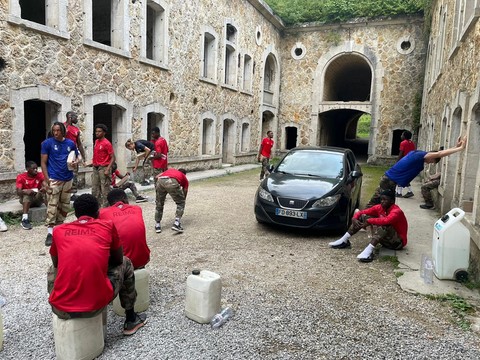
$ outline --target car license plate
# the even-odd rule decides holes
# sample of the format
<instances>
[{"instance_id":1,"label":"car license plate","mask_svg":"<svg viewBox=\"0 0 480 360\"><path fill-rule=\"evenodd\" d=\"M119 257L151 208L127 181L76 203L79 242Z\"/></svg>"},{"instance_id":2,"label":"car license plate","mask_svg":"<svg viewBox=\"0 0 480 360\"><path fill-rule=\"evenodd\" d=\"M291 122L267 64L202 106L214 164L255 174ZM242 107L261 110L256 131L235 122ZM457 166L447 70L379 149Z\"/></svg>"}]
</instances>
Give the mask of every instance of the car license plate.
<instances>
[{"instance_id":1,"label":"car license plate","mask_svg":"<svg viewBox=\"0 0 480 360\"><path fill-rule=\"evenodd\" d=\"M307 213L303 211L290 210L278 208L276 208L276 212L275 210L277 216L281 216L288 217L306 219L307 217Z\"/></svg>"}]
</instances>

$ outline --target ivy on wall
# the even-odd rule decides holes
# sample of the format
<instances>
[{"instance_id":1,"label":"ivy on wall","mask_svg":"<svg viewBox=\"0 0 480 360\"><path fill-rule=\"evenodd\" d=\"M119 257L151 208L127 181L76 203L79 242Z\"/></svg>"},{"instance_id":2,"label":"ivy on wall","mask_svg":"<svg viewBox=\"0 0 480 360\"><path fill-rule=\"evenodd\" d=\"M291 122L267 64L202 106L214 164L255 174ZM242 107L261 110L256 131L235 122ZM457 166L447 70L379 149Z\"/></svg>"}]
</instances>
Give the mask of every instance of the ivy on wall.
<instances>
[{"instance_id":1,"label":"ivy on wall","mask_svg":"<svg viewBox=\"0 0 480 360\"><path fill-rule=\"evenodd\" d=\"M402 15L423 14L426 7L429 8L432 0L320 0L264 0L272 9L287 25L291 25L309 22L320 22L325 23L344 22L358 18L366 18L368 19L401 16Z\"/></svg>"}]
</instances>

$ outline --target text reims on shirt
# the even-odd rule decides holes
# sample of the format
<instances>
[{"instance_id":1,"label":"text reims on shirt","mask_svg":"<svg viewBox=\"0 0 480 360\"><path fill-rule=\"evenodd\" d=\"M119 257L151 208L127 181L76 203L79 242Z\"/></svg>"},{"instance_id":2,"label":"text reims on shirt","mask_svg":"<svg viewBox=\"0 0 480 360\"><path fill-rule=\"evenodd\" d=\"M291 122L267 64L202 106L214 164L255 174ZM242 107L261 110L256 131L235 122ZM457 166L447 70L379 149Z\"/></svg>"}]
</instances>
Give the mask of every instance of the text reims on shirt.
<instances>
[{"instance_id":1,"label":"text reims on shirt","mask_svg":"<svg viewBox=\"0 0 480 360\"><path fill-rule=\"evenodd\" d=\"M116 212L113 212L113 216L116 217L118 217L128 215L134 215L135 213L136 212L130 209L128 210Z\"/></svg>"},{"instance_id":2,"label":"text reims on shirt","mask_svg":"<svg viewBox=\"0 0 480 360\"><path fill-rule=\"evenodd\" d=\"M64 236L72 236L87 235L91 235L96 233L95 230L96 229L87 228L89 229L71 229L65 230Z\"/></svg>"}]
</instances>

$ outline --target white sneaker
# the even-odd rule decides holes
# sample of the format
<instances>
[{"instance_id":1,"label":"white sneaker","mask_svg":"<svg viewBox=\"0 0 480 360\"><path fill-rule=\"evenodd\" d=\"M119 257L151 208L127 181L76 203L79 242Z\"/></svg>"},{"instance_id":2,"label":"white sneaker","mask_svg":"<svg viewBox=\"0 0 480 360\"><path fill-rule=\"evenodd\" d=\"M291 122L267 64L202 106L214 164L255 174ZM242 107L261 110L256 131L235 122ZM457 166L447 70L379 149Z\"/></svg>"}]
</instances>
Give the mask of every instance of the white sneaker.
<instances>
[{"instance_id":1,"label":"white sneaker","mask_svg":"<svg viewBox=\"0 0 480 360\"><path fill-rule=\"evenodd\" d=\"M4 232L8 230L8 229L5 223L1 217L0 218L0 232Z\"/></svg>"}]
</instances>

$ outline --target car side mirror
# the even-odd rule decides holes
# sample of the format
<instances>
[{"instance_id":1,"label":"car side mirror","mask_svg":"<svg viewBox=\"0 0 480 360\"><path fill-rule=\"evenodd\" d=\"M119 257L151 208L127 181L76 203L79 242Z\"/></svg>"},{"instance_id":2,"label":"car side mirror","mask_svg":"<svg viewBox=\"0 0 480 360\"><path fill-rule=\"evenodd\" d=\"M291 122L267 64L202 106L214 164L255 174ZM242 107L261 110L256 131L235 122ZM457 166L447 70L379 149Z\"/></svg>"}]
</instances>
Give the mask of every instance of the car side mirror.
<instances>
[{"instance_id":1,"label":"car side mirror","mask_svg":"<svg viewBox=\"0 0 480 360\"><path fill-rule=\"evenodd\" d=\"M359 178L363 176L363 173L360 171L355 170L351 172L348 177L347 183L350 183L354 181L354 180Z\"/></svg>"}]
</instances>

